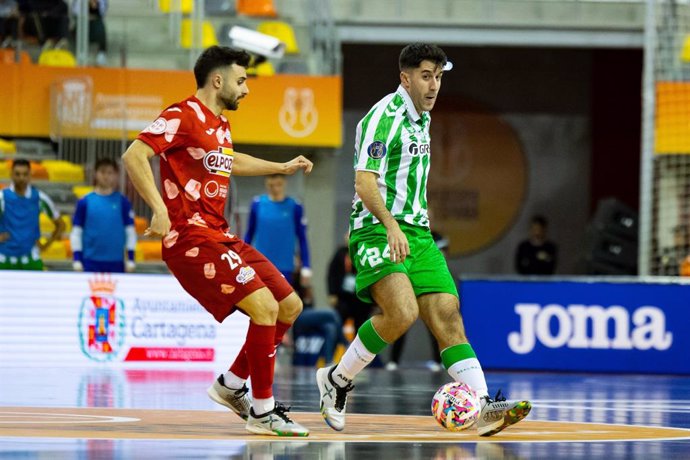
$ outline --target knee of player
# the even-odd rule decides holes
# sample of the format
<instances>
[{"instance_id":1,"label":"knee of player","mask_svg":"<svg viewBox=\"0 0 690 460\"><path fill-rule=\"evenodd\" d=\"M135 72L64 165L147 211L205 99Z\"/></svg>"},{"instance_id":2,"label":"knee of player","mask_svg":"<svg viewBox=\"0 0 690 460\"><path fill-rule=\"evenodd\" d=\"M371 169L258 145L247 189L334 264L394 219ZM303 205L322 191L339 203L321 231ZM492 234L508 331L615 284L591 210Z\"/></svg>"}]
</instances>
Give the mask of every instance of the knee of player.
<instances>
[{"instance_id":1,"label":"knee of player","mask_svg":"<svg viewBox=\"0 0 690 460\"><path fill-rule=\"evenodd\" d=\"M272 325L276 323L278 315L279 307L278 303L273 299L266 299L261 303L261 307L257 308L250 312L248 312L253 322L259 324L268 325Z\"/></svg>"},{"instance_id":2,"label":"knee of player","mask_svg":"<svg viewBox=\"0 0 690 460\"><path fill-rule=\"evenodd\" d=\"M399 311L398 318L398 323L406 329L412 326L417 319L419 313L417 309L403 309Z\"/></svg>"},{"instance_id":3,"label":"knee of player","mask_svg":"<svg viewBox=\"0 0 690 460\"><path fill-rule=\"evenodd\" d=\"M280 303L279 307L281 311L281 316L285 316L291 318L293 321L299 316L303 309L303 303L301 299L296 294L292 294L282 301Z\"/></svg>"}]
</instances>

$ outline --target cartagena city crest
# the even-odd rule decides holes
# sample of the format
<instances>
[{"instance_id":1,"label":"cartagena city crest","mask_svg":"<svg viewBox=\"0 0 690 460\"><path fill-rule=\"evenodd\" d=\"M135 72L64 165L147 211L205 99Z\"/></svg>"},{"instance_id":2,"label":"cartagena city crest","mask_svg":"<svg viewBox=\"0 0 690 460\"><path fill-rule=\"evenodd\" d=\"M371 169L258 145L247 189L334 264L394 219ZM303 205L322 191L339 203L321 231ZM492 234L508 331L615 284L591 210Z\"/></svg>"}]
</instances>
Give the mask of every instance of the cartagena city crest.
<instances>
[{"instance_id":1,"label":"cartagena city crest","mask_svg":"<svg viewBox=\"0 0 690 460\"><path fill-rule=\"evenodd\" d=\"M103 362L110 361L115 358L122 347L125 336L125 326L124 303L114 295L117 283L108 275L96 275L89 283L91 295L83 299L80 310L78 327L82 352L93 361Z\"/></svg>"}]
</instances>

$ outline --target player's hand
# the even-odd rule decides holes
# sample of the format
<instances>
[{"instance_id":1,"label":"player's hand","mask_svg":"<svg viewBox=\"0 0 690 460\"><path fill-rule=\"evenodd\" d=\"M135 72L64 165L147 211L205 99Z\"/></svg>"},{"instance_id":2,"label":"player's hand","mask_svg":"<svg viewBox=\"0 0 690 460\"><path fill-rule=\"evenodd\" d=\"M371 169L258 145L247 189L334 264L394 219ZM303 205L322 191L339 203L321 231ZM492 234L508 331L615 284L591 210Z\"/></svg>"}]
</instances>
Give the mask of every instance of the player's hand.
<instances>
[{"instance_id":1,"label":"player's hand","mask_svg":"<svg viewBox=\"0 0 690 460\"><path fill-rule=\"evenodd\" d=\"M407 238L400 228L396 221L387 229L387 237L390 253L390 260L394 263L402 263L410 253L409 244Z\"/></svg>"},{"instance_id":2,"label":"player's hand","mask_svg":"<svg viewBox=\"0 0 690 460\"><path fill-rule=\"evenodd\" d=\"M283 164L283 170L284 174L291 175L300 169L304 170L304 174L309 174L313 167L313 163L302 155L301 155Z\"/></svg>"},{"instance_id":3,"label":"player's hand","mask_svg":"<svg viewBox=\"0 0 690 460\"><path fill-rule=\"evenodd\" d=\"M144 231L144 236L151 237L163 237L170 232L171 224L167 211L168 210L164 210L159 212L154 212L151 221L150 226Z\"/></svg>"},{"instance_id":4,"label":"player's hand","mask_svg":"<svg viewBox=\"0 0 690 460\"><path fill-rule=\"evenodd\" d=\"M6 232L1 232L0 235L0 242L2 242L7 241L10 237L10 233Z\"/></svg>"},{"instance_id":5,"label":"player's hand","mask_svg":"<svg viewBox=\"0 0 690 460\"><path fill-rule=\"evenodd\" d=\"M85 270L81 261L74 261L72 264L73 270L76 272L82 272Z\"/></svg>"},{"instance_id":6,"label":"player's hand","mask_svg":"<svg viewBox=\"0 0 690 460\"><path fill-rule=\"evenodd\" d=\"M135 270L136 269L136 265L134 261L128 260L126 261L125 262L125 271L128 273L133 273Z\"/></svg>"}]
</instances>

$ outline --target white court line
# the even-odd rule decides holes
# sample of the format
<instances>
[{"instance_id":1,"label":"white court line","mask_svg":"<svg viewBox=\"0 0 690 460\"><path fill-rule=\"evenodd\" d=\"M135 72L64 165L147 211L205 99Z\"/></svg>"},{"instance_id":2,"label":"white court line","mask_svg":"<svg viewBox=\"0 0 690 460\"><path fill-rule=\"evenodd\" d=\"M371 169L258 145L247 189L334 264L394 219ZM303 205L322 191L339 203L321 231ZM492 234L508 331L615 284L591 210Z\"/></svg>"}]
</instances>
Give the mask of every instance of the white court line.
<instances>
[{"instance_id":1,"label":"white court line","mask_svg":"<svg viewBox=\"0 0 690 460\"><path fill-rule=\"evenodd\" d=\"M130 417L106 416L74 414L52 413L16 412L10 412L0 411L0 424L54 424L58 423L63 424L79 424L102 423L124 423L140 421L142 419ZM36 421L24 420L2 420L6 416L17 418L24 416L37 416L43 420ZM60 420L44 420L48 418L56 419L60 417L64 418ZM78 420L80 419L88 419L86 420Z\"/></svg>"}]
</instances>

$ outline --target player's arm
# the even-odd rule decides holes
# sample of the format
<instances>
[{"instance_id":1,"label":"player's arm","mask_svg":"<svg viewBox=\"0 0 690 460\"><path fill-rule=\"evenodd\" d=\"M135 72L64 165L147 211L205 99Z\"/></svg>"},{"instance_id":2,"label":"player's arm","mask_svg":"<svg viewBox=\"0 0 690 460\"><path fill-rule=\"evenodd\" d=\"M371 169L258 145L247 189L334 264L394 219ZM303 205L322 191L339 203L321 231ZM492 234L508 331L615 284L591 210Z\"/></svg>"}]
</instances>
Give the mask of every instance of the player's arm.
<instances>
[{"instance_id":1,"label":"player's arm","mask_svg":"<svg viewBox=\"0 0 690 460\"><path fill-rule=\"evenodd\" d=\"M4 211L4 195L0 189L0 219L2 218ZM8 240L10 236L9 232L0 232L0 243Z\"/></svg>"},{"instance_id":2,"label":"player's arm","mask_svg":"<svg viewBox=\"0 0 690 460\"><path fill-rule=\"evenodd\" d=\"M72 230L70 236L70 243L73 254L73 269L80 272L83 271L83 229L87 208L86 200L82 197L77 203L72 222Z\"/></svg>"},{"instance_id":3,"label":"player's arm","mask_svg":"<svg viewBox=\"0 0 690 460\"><path fill-rule=\"evenodd\" d=\"M256 198L252 203L249 216L247 230L244 239L247 243L252 244L255 234L257 225L256 223L257 219L259 202Z\"/></svg>"},{"instance_id":4,"label":"player's arm","mask_svg":"<svg viewBox=\"0 0 690 460\"><path fill-rule=\"evenodd\" d=\"M145 232L145 236L159 236L163 237L169 233L171 225L166 206L161 195L158 191L150 164L149 159L155 155L154 150L144 142L136 139L129 147L122 157L123 163L132 183L137 191L152 210L153 214L149 228Z\"/></svg>"},{"instance_id":5,"label":"player's arm","mask_svg":"<svg viewBox=\"0 0 690 460\"><path fill-rule=\"evenodd\" d=\"M38 246L40 250L45 250L55 241L62 237L62 235L65 229L65 224L61 217L61 216L53 202L48 195L41 191L39 191L40 210L48 216L52 220L54 227L53 231L44 244L39 239Z\"/></svg>"},{"instance_id":6,"label":"player's arm","mask_svg":"<svg viewBox=\"0 0 690 460\"><path fill-rule=\"evenodd\" d=\"M302 155L298 156L287 162L283 163L273 162L254 157L250 155L237 152L235 152L232 170L232 174L238 176L258 176L276 174L292 175L300 169L304 170L304 174L309 174L313 167L313 163Z\"/></svg>"},{"instance_id":7,"label":"player's arm","mask_svg":"<svg viewBox=\"0 0 690 460\"><path fill-rule=\"evenodd\" d=\"M358 170L355 177L355 190L368 210L377 218L386 229L390 253L390 258L392 262L404 262L405 258L410 254L409 244L405 235L400 228L398 223L386 207L377 185L377 173L372 171Z\"/></svg>"},{"instance_id":8,"label":"player's arm","mask_svg":"<svg viewBox=\"0 0 690 460\"><path fill-rule=\"evenodd\" d=\"M121 195L121 199L122 205L121 204L122 215L121 215L125 231L125 247L127 254L127 259L125 262L125 268L126 272L132 272L136 269L135 258L135 253L137 241L134 218L134 212L131 207L131 204L127 198L123 195Z\"/></svg>"},{"instance_id":9,"label":"player's arm","mask_svg":"<svg viewBox=\"0 0 690 460\"><path fill-rule=\"evenodd\" d=\"M307 220L304 214L304 210L302 205L296 202L294 209L294 223L300 251L300 259L302 263L302 267L300 272L301 282L302 286L311 286L312 270L311 271L310 255L307 238Z\"/></svg>"}]
</instances>

